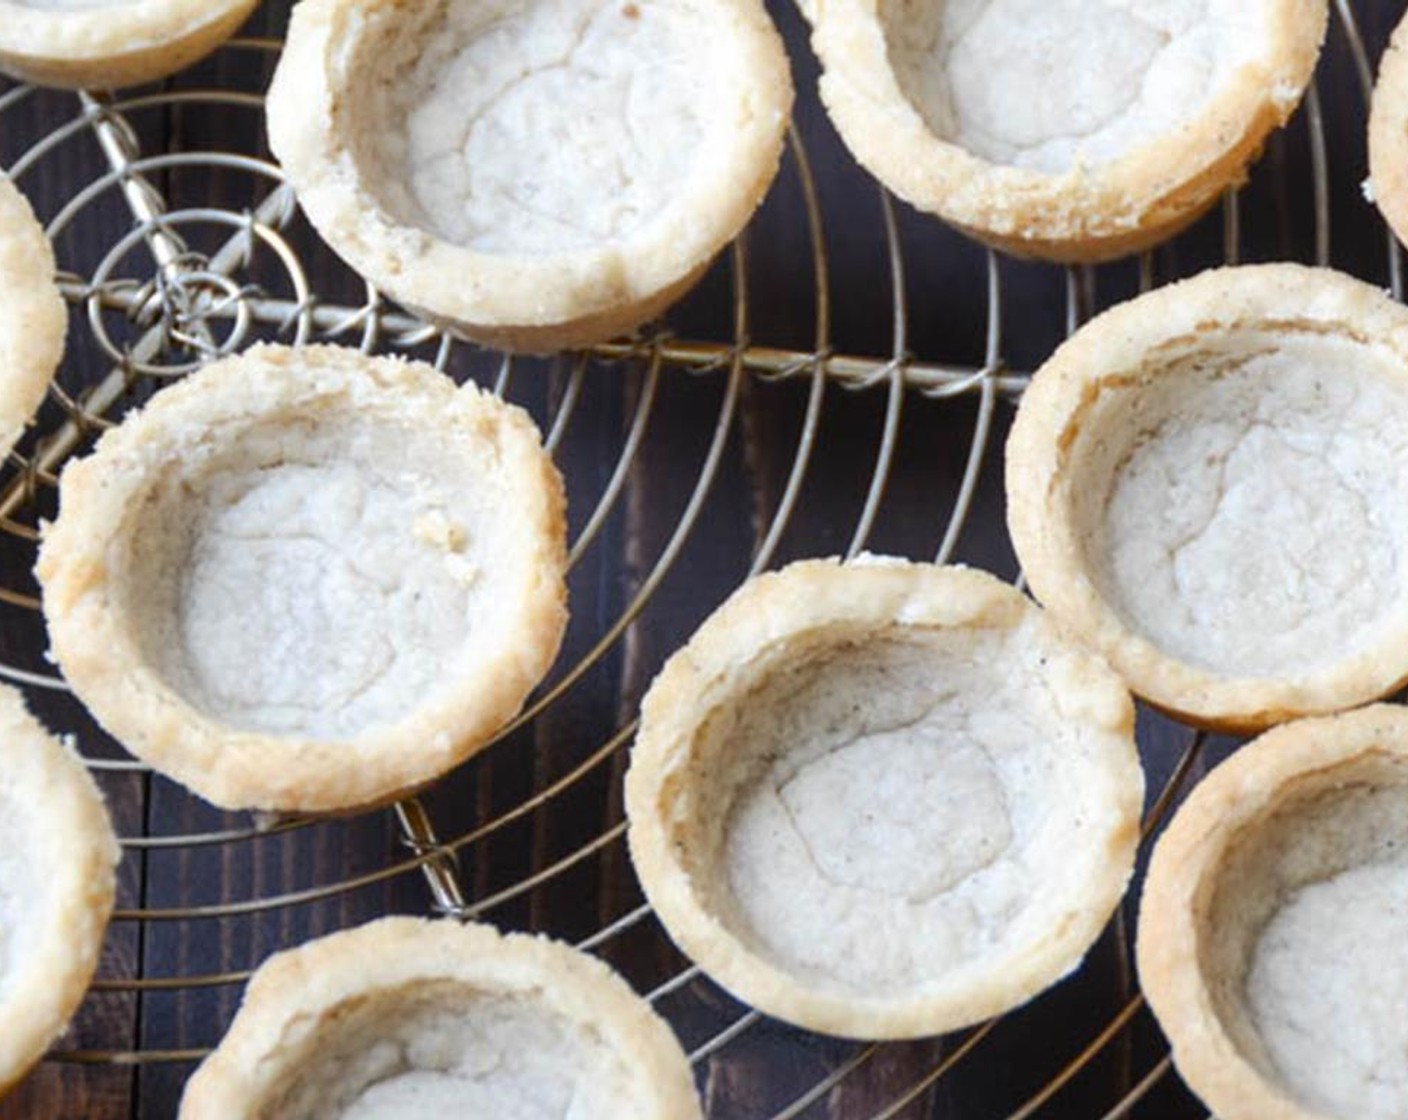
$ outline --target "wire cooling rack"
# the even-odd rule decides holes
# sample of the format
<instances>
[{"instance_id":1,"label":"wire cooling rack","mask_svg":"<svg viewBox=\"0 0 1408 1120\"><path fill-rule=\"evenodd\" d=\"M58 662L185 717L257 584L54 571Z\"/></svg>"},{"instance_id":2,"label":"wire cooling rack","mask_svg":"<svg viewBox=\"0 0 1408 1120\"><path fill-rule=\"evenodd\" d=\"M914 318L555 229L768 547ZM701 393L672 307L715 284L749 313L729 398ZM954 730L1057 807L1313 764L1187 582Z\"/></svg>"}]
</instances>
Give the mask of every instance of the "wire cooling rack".
<instances>
[{"instance_id":1,"label":"wire cooling rack","mask_svg":"<svg viewBox=\"0 0 1408 1120\"><path fill-rule=\"evenodd\" d=\"M552 360L517 360L460 344L389 305L331 257L304 223L262 140L262 93L280 42L246 38L162 90L110 96L0 88L0 157L47 222L73 318L68 355L35 427L0 473L0 669L50 724L73 734L107 792L124 839L119 905L97 981L74 1027L2 1115L171 1116L188 1070L222 1034L250 970L271 951L390 910L433 912L549 932L600 954L623 971L681 1033L712 1118L1205 1116L1179 1084L1131 973L1128 899L1079 974L1028 1007L947 1039L873 1046L811 1036L765 1019L723 994L673 950L635 886L625 857L619 791L636 699L663 658L742 577L795 556L890 548L944 561L960 556L1017 574L1002 536L995 446L1033 363L1100 306L1206 264L1243 259L1248 244L1330 263L1332 214L1356 201L1372 58L1349 0L1337 0L1327 63L1298 120L1275 140L1250 186L1171 248L1101 270L1020 266L974 249L893 203L843 157L817 111L789 12L801 99L775 198L666 329ZM132 760L93 726L47 662L32 568L39 519L53 514L57 471L124 411L203 361L258 340L327 341L424 357L458 378L476 378L533 411L568 478L573 620L559 666L496 745L420 798L350 820L256 819L216 813ZM1141 713L1140 740L1151 787L1146 841L1223 743ZM1346 252L1352 267L1402 293L1402 270L1393 237L1362 215ZM1394 13L1365 2L1360 13L1378 43ZM847 349L838 337L876 338L875 322L889 345ZM965 351L961 361L917 357Z\"/></svg>"}]
</instances>

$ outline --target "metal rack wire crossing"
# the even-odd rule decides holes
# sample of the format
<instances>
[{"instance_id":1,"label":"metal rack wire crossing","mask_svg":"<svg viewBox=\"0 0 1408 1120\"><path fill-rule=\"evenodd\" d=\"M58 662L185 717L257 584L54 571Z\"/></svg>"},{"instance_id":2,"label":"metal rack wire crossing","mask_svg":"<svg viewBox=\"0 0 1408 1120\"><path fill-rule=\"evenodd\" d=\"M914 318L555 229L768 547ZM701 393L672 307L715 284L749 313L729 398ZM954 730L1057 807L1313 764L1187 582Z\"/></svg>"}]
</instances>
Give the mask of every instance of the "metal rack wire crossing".
<instances>
[{"instance_id":1,"label":"metal rack wire crossing","mask_svg":"<svg viewBox=\"0 0 1408 1120\"><path fill-rule=\"evenodd\" d=\"M118 190L133 220L91 276L61 276L63 295L85 313L93 337L113 363L107 375L80 394L50 387L65 419L37 443L31 457L12 452L0 489L0 530L31 544L38 534L23 519L66 460L93 432L109 424L143 378L174 378L208 358L238 350L260 328L288 341L339 340L367 349L432 347L442 369L458 343L410 316L384 306L373 290L359 307L321 300L284 232L295 215L294 198L272 163L233 151L144 154L128 115L151 107L181 104L263 109L260 95L228 90L185 90L114 99L83 94L73 120L38 140L8 170L18 179L69 139L84 131L96 137L110 169L71 197L48 224L55 238L97 197ZM851 556L865 549L887 490L907 394L978 399L964 469L934 559L951 559L968 518L987 456L996 403L1019 396L1027 377L1004 365L1002 263L990 252L986 261L987 343L981 368L917 361L909 352L903 247L892 201L880 192L892 310L892 352L879 358L832 351L827 238L806 148L794 130L788 152L802 191L815 284L813 349L796 351L753 344L750 334L746 236L731 248L734 329L728 342L653 336L599 346L577 358L545 431L550 450L562 440L583 393L588 361L620 362L639 371L640 386L614 465L570 551L574 566L598 538L619 501L649 425L664 370L675 369L724 380L719 410L684 509L630 601L578 661L552 680L503 735L546 712L620 641L671 569L694 529L720 468L745 377L802 381L808 386L803 422L782 492L749 565L750 574L769 567L792 516L813 456L826 394L837 389L885 393L884 417L870 480L846 550ZM414 797L393 808L407 856L371 872L294 891L202 906L124 908L115 918L144 925L257 913L308 903L415 872L424 875L435 912L462 919L483 917L623 841L625 823L618 821L572 851L498 891L475 898L458 874L461 853L552 804L621 753L635 730L629 721L573 766L511 808L448 840L439 836L424 805ZM267 181L270 189L248 213L208 208L172 210L151 181L157 174L184 167L224 168ZM1024 1120L1038 1113L1128 1028L1143 1004L1132 989L1110 1021L1007 1117ZM891 1120L922 1099L987 1041L1004 1019L994 1019L959 1036L925 1074L901 1087L871 1120ZM198 833L126 836L123 847L137 852L249 843L317 824L300 818ZM1330 257L1329 178L1324 116L1313 86L1303 115L1310 139L1317 261ZM770 1118L792 1120L819 1105L878 1056L881 1045L862 1045ZM240 985L248 970L214 974L100 978L94 991L145 993ZM1204 747L1204 736L1191 734L1143 824L1146 841L1181 795ZM147 1064L194 1061L204 1049L55 1052L54 1060L81 1063ZM1350 0L1334 0L1337 30L1349 47L1367 106L1373 71ZM721 1054L764 1021L747 1009L691 1049L690 1060L699 1065ZM258 248L281 261L293 293L291 299L236 280ZM1133 1077L1102 1120L1127 1116L1172 1070L1167 1055ZM1066 327L1072 331L1097 307L1091 268L1066 271ZM648 905L629 908L577 943L593 951L654 919ZM183 223L223 225L228 237L215 252L194 253L180 233ZM1240 260L1240 210L1235 192L1223 201L1224 257ZM61 678L24 667L0 664L0 676L31 688L62 690ZM658 1006L700 979L699 969L686 965L646 994ZM158 266L149 278L128 279L118 269L133 246L145 246ZM1384 232L1391 288L1402 294L1402 263L1394 237ZM137 328L135 341L111 339L103 316L114 312ZM39 607L32 593L0 585L0 602L28 611ZM512 382L516 362L506 355L499 365L493 388L503 394ZM135 760L92 760L97 770L147 772ZM0 96L0 118L34 91L18 86ZM272 53L278 42L247 39L229 49ZM1140 262L1140 289L1154 284L1152 257ZM1120 952L1128 956L1120 920Z\"/></svg>"}]
</instances>

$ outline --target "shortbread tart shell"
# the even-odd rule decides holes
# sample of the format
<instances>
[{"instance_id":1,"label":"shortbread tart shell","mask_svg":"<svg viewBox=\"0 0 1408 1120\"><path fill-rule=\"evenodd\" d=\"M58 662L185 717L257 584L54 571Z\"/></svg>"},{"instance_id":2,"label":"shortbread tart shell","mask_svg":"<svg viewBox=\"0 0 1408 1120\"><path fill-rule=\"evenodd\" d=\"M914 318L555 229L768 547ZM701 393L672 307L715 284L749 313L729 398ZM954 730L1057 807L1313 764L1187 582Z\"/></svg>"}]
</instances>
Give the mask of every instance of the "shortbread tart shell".
<instances>
[{"instance_id":1,"label":"shortbread tart shell","mask_svg":"<svg viewBox=\"0 0 1408 1120\"><path fill-rule=\"evenodd\" d=\"M40 85L64 88L114 89L149 82L183 70L214 50L237 30L257 5L258 0L130 0L114 5L53 8L10 0L0 0L0 71Z\"/></svg>"},{"instance_id":2,"label":"shortbread tart shell","mask_svg":"<svg viewBox=\"0 0 1408 1120\"><path fill-rule=\"evenodd\" d=\"M747 222L776 175L792 100L792 84L780 39L759 0L688 0L675 4L611 4L588 0L536 0L516 6L494 0L307 0L294 10L288 41L268 97L270 143L310 220L335 252L386 294L429 320L476 341L509 350L547 352L605 341L655 317L687 291ZM606 109L557 118L584 95L569 82L611 83L604 52L624 35L687 17L699 25L690 52L679 43L618 59L625 70L649 69L657 84L672 72L681 83L707 73L714 85L686 103L706 123L702 138L680 132L666 166L686 168L653 207L617 233L578 239L581 209L617 204L634 182L626 169L618 189L608 190L599 164L619 145L620 164L643 144L653 149L676 130L650 116L652 95L639 91L624 103L632 116L603 120ZM517 33L557 36L591 20L614 20L620 27L600 30L591 50L579 43L498 77L505 87L492 95L475 84L479 72L511 52L538 59L537 44L511 41ZM405 111L386 109L405 81L438 58L422 100L441 96L446 83L467 82L461 102L485 103L467 124L455 113L423 125L403 119L420 104L413 98ZM591 158L559 171L520 166L523 144L542 145L554 131L595 135ZM565 198L567 210L553 218L573 240L562 249L539 233L531 245L502 243L509 225L540 210L555 212ZM502 109L503 119L486 115L549 70L565 84L531 108ZM412 145L434 145L434 165L414 173L385 154L392 134ZM456 176L469 176L441 212L427 213L422 195ZM454 32L458 51L477 51L477 39L498 36L473 64L444 61L445 38ZM480 218L480 240L444 230L489 206L498 208ZM573 175L579 186L550 205L539 196L562 189ZM519 168L519 173L490 174L493 161Z\"/></svg>"},{"instance_id":3,"label":"shortbread tart shell","mask_svg":"<svg viewBox=\"0 0 1408 1120\"><path fill-rule=\"evenodd\" d=\"M513 717L555 658L566 622L564 497L562 483L528 415L470 384L460 388L431 366L339 348L262 346L212 364L165 390L103 437L92 455L68 464L61 478L59 517L46 527L37 568L54 656L74 690L107 729L139 757L221 807L292 811L351 810L378 803L429 782L481 748Z\"/></svg>"},{"instance_id":4,"label":"shortbread tart shell","mask_svg":"<svg viewBox=\"0 0 1408 1120\"><path fill-rule=\"evenodd\" d=\"M713 614L656 677L645 700L625 788L631 855L646 894L673 940L717 982L763 1012L812 1030L857 1038L911 1038L957 1029L1021 1004L1076 967L1117 905L1132 868L1143 788L1128 692L1099 659L1067 645L1029 600L991 575L867 557L858 562L804 561L750 581ZM1061 866L1041 866L1059 850Z\"/></svg>"},{"instance_id":5,"label":"shortbread tart shell","mask_svg":"<svg viewBox=\"0 0 1408 1120\"><path fill-rule=\"evenodd\" d=\"M62 357L67 320L65 304L55 284L56 266L51 246L26 199L9 179L0 175L0 290L5 296L0 302L0 456L11 451L42 401Z\"/></svg>"},{"instance_id":6,"label":"shortbread tart shell","mask_svg":"<svg viewBox=\"0 0 1408 1120\"><path fill-rule=\"evenodd\" d=\"M1369 168L1368 192L1399 240L1408 239L1408 18L1404 18L1395 29L1380 62L1378 77L1372 96L1368 130Z\"/></svg>"},{"instance_id":7,"label":"shortbread tart shell","mask_svg":"<svg viewBox=\"0 0 1408 1120\"><path fill-rule=\"evenodd\" d=\"M1349 708L1389 694L1408 679L1408 574L1397 545L1400 469L1408 448L1395 434L1408 419L1408 311L1372 286L1331 270L1279 264L1220 269L1156 290L1095 317L1056 351L1031 380L1007 444L1008 527L1033 594L1071 634L1102 654L1138 695L1190 724L1237 732L1256 731L1294 717ZM1137 474L1147 490L1120 489Z\"/></svg>"},{"instance_id":8,"label":"shortbread tart shell","mask_svg":"<svg viewBox=\"0 0 1408 1120\"><path fill-rule=\"evenodd\" d=\"M380 1062L384 1076L407 1072L377 1055L391 1045L377 1043L420 1003L439 998L434 1017L399 1040L412 1072L418 1051L431 1055L429 1070L452 1068L459 1056L439 1041L453 1026L456 1005L514 1001L534 1007L580 1036L618 1068L618 1093L610 1115L637 1120L701 1120L689 1064L667 1025L606 966L594 958L543 937L500 933L488 926L392 917L317 940L268 959L251 980L242 1006L223 1042L188 1082L179 1113L181 1120L277 1120L304 1115L296 1101L323 1106L346 1091L347 1082L374 1081L362 1069ZM565 1068L556 1073L570 1087L577 1071Z\"/></svg>"},{"instance_id":9,"label":"shortbread tart shell","mask_svg":"<svg viewBox=\"0 0 1408 1120\"><path fill-rule=\"evenodd\" d=\"M1313 1104L1287 1082L1288 1071L1303 1079L1312 1069L1278 1070L1250 1004L1248 974L1266 942L1274 917L1301 892L1362 865L1399 866L1405 838L1401 806L1408 802L1408 711L1398 706L1376 705L1339 715L1305 719L1274 728L1224 761L1193 790L1155 846L1141 901L1136 953L1142 989L1172 1046L1174 1062L1185 1081L1222 1120L1317 1120L1393 1114L1364 1100L1344 1108ZM1376 991L1339 991L1333 976L1316 976L1310 963L1295 969L1296 1013L1310 1022L1312 1058L1300 1060L1353 1078L1365 1051L1376 1047L1368 1005L1394 999L1392 985L1401 971L1387 956L1367 963ZM1315 1001L1333 1000L1356 1021L1348 1028L1342 1016L1329 1024ZM1394 922L1394 909L1361 897L1358 909L1375 912L1380 922ZM1331 925L1354 921L1350 913L1328 915ZM1375 1012L1391 1020L1397 1004L1391 1003ZM1335 951L1323 944L1317 955L1322 962ZM1402 935L1390 928L1381 934L1392 942ZM1372 802L1387 795L1395 800L1376 806Z\"/></svg>"},{"instance_id":10,"label":"shortbread tart shell","mask_svg":"<svg viewBox=\"0 0 1408 1120\"><path fill-rule=\"evenodd\" d=\"M18 691L0 684L0 835L6 840L0 851L0 943L7 946L4 969L0 969L0 1094L14 1085L43 1055L65 1028L82 1000L98 964L102 941L114 904L116 867L121 854L103 799L88 772L71 749L58 741L28 712Z\"/></svg>"},{"instance_id":11,"label":"shortbread tart shell","mask_svg":"<svg viewBox=\"0 0 1408 1120\"><path fill-rule=\"evenodd\" d=\"M911 9L933 7L931 0L808 0L803 6L813 24L812 44L822 64L821 97L840 134L858 161L898 196L987 245L1014 255L1066 263L1094 263L1122 257L1166 241L1206 211L1225 190L1240 185L1268 135L1286 122L1299 103L1312 74L1328 23L1326 0L1266 0L1266 38L1263 57L1238 68L1194 117L1171 131L1150 136L1110 162L1052 173L991 162L936 134L907 95L895 73L885 22L891 8L896 19L917 19ZM1025 76L998 70L992 80L1013 83Z\"/></svg>"}]
</instances>

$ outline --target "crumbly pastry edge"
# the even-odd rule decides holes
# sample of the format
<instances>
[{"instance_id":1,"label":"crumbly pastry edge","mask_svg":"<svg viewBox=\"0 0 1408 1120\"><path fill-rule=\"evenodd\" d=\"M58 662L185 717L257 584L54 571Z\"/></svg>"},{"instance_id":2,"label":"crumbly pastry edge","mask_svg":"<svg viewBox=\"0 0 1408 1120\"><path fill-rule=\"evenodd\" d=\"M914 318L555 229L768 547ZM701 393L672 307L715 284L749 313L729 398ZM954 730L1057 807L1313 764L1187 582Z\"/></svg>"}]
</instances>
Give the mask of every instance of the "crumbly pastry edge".
<instances>
[{"instance_id":1,"label":"crumbly pastry edge","mask_svg":"<svg viewBox=\"0 0 1408 1120\"><path fill-rule=\"evenodd\" d=\"M889 189L920 210L932 213L980 242L1013 255L1066 263L1096 263L1127 255L1169 239L1212 206L1223 191L1242 183L1268 135L1289 120L1310 81L1329 19L1327 0L1272 0L1273 66L1246 65L1186 129L1159 137L1099 169L1050 174L994 164L936 136L905 95L891 69L878 0L808 0L802 6L813 25L812 44L824 67L819 90L827 111L855 158Z\"/></svg>"},{"instance_id":2,"label":"crumbly pastry edge","mask_svg":"<svg viewBox=\"0 0 1408 1120\"><path fill-rule=\"evenodd\" d=\"M661 1120L702 1120L689 1064L667 1023L612 970L594 957L540 935L502 934L488 925L463 925L446 920L392 917L318 939L267 959L250 981L242 1005L223 1041L188 1081L179 1112L180 1120L240 1120L263 1115L263 1097L286 1071L279 1057L287 1039L314 1031L346 1002L394 994L395 989L425 981L455 983L490 992L511 993L539 1000L551 1010L595 1030L654 1093L654 1116Z\"/></svg>"},{"instance_id":3,"label":"crumbly pastry edge","mask_svg":"<svg viewBox=\"0 0 1408 1120\"><path fill-rule=\"evenodd\" d=\"M44 11L10 0L0 0L0 71L40 85L62 88L119 88L139 84L170 75L198 61L232 35L255 8L259 0L134 0L117 12L111 9Z\"/></svg>"},{"instance_id":4,"label":"crumbly pastry edge","mask_svg":"<svg viewBox=\"0 0 1408 1120\"><path fill-rule=\"evenodd\" d=\"M103 435L94 453L67 465L61 477L59 519L45 525L37 568L52 651L72 689L102 725L133 753L219 807L299 812L360 810L424 786L479 750L514 716L556 657L567 621L565 500L562 480L527 414L471 384L461 387L427 364L388 357L369 357L339 346L260 346L210 365L157 394L143 409ZM513 482L505 497L519 504L518 530L530 538L530 562L523 576L523 611L513 632L502 635L492 664L390 724L342 741L238 731L198 711L162 680L142 655L109 583L109 553L132 529L133 503L178 450L199 447L212 420L240 426L255 424L273 407L314 403L341 395L364 407L421 423L452 424L472 440L488 433L498 442L503 474Z\"/></svg>"},{"instance_id":5,"label":"crumbly pastry edge","mask_svg":"<svg viewBox=\"0 0 1408 1120\"><path fill-rule=\"evenodd\" d=\"M1237 751L1195 787L1155 846L1141 897L1135 956L1143 992L1171 1044L1175 1065L1190 1087L1223 1120L1327 1120L1299 1104L1246 1060L1218 1017L1201 962L1199 926L1206 917L1219 867L1238 837L1274 812L1288 788L1308 780L1331 784L1335 771L1380 753L1408 760L1408 710L1396 705L1378 704L1348 712L1304 719L1276 727Z\"/></svg>"},{"instance_id":6,"label":"crumbly pastry edge","mask_svg":"<svg viewBox=\"0 0 1408 1120\"><path fill-rule=\"evenodd\" d=\"M1100 841L1109 846L1108 875L1086 884L1088 892L1074 921L1020 958L993 963L986 978L968 991L939 997L869 998L819 990L751 951L702 903L660 810L660 800L687 781L692 737L719 697L747 679L755 659L770 647L783 647L809 631L841 625L1009 628L1040 609L1018 591L985 572L959 567L938 567L889 558L864 557L857 561L807 560L754 578L732 595L666 663L647 693L625 783L629 850L644 892L674 942L722 987L763 1012L807 1029L850 1038L895 1039L924 1037L969 1025L1028 1001L1077 967L1125 892L1137 847L1144 782L1133 738L1134 706L1123 684L1098 657L1062 642L1053 626L1045 635L1066 660L1061 680L1071 716L1101 731L1102 762L1117 774L1122 800L1110 808L1117 821Z\"/></svg>"},{"instance_id":7,"label":"crumbly pastry edge","mask_svg":"<svg viewBox=\"0 0 1408 1120\"><path fill-rule=\"evenodd\" d=\"M0 175L0 326L0 422L0 457L12 449L41 403L62 357L67 323L67 308L55 284L56 265L51 245L25 197L7 176Z\"/></svg>"},{"instance_id":8,"label":"crumbly pastry edge","mask_svg":"<svg viewBox=\"0 0 1408 1120\"><path fill-rule=\"evenodd\" d=\"M36 934L12 987L0 1003L0 1095L19 1081L63 1031L82 1000L98 964L103 938L115 902L115 868L122 854L102 797L90 774L71 749L48 732L27 709L18 690L0 684L0 783L7 787L6 796L21 801L29 817L22 830L44 875L43 887L55 904Z\"/></svg>"},{"instance_id":9,"label":"crumbly pastry edge","mask_svg":"<svg viewBox=\"0 0 1408 1120\"><path fill-rule=\"evenodd\" d=\"M1208 729L1238 733L1255 732L1288 719L1353 707L1387 695L1408 681L1408 616L1376 646L1303 680L1224 677L1171 657L1123 623L1092 581L1072 513L1071 463L1082 423L1104 390L1120 391L1129 374L1141 369L1153 347L1231 328L1295 329L1340 333L1389 349L1398 356L1408 385L1408 310L1374 287L1333 270L1281 263L1215 269L1153 291L1102 313L1062 344L1034 376L1025 392L1006 447L1007 518L1010 535L1034 595L1074 637L1101 653L1139 696L1181 720Z\"/></svg>"},{"instance_id":10,"label":"crumbly pastry edge","mask_svg":"<svg viewBox=\"0 0 1408 1120\"><path fill-rule=\"evenodd\" d=\"M347 120L341 89L356 77L347 71L363 13L405 6L415 0L304 0L293 11L287 44L267 97L269 141L311 222L339 256L396 300L435 324L484 344L515 351L547 352L599 342L627 332L663 312L700 278L718 254L746 225L777 174L793 97L789 63L777 32L759 0L696 0L697 4L717 11L717 34L732 36L736 100L724 109L737 117L728 148L701 162L689 187L672 201L667 221L655 221L616 245L549 256L477 252L393 219L363 184L345 133L357 124Z\"/></svg>"},{"instance_id":11,"label":"crumbly pastry edge","mask_svg":"<svg viewBox=\"0 0 1408 1120\"><path fill-rule=\"evenodd\" d=\"M1381 59L1378 75L1371 100L1368 129L1369 176L1368 185L1374 202L1400 242L1408 243L1408 15L1394 29L1388 46Z\"/></svg>"}]
</instances>

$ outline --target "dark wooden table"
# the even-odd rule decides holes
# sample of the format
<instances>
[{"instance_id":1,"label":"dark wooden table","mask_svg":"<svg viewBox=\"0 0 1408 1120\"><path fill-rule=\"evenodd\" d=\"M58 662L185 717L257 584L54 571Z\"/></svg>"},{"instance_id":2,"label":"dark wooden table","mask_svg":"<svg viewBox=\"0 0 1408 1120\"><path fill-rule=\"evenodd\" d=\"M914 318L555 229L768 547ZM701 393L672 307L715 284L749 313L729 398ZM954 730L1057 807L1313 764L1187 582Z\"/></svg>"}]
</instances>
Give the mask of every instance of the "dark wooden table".
<instances>
[{"instance_id":1,"label":"dark wooden table","mask_svg":"<svg viewBox=\"0 0 1408 1120\"><path fill-rule=\"evenodd\" d=\"M98 771L126 845L118 906L96 988L55 1053L0 1108L0 1118L171 1118L194 1059L217 1041L238 1003L243 975L275 949L388 912L447 910L591 944L655 1001L693 1052L711 1118L765 1118L789 1109L823 1118L1059 1116L1204 1117L1167 1067L1162 1037L1138 999L1128 952L1136 891L1077 976L1005 1020L955 1038L873 1048L805 1034L755 1017L690 970L642 907L621 840L619 783L636 702L659 664L753 567L860 549L954 559L1016 576L1002 521L1000 449L1019 383L1076 321L1139 290L1141 262L1075 271L995 260L931 220L889 202L842 149L814 97L816 71L795 10L777 2L799 89L794 143L777 186L745 240L668 319L668 332L613 354L511 362L419 334L392 309L377 306L288 206L268 165L259 99L276 57L276 41L235 44L175 81L108 100L2 87L0 154L54 232L74 311L68 356L36 430L0 478L0 659L50 725L73 734ZM131 762L54 682L34 601L32 527L53 508L52 472L65 431L81 452L104 413L115 417L200 356L180 340L205 328L216 348L260 338L324 338L442 358L452 374L499 384L550 431L569 486L573 540L583 539L571 576L573 622L538 715L406 809L339 821L275 823L221 815ZM1381 284L1390 278L1385 233L1358 190L1365 173L1363 95L1342 21L1334 21L1319 82L1321 129L1304 110L1270 146L1234 209L1223 209L1142 263L1148 281L1161 282L1225 260L1325 260ZM1152 805L1176 773L1173 800L1234 743L1201 739L1146 713L1140 723ZM187 267L227 272L232 285L164 291L149 285L173 245ZM1352 6L1375 60L1402 5L1364 0ZM278 39L288 5L270 0L246 32ZM257 310L244 334L215 306L229 294ZM1323 138L1326 173L1322 215L1316 218L1315 136ZM988 379L955 382L944 370L975 371L995 357ZM845 378L824 378L817 353L857 359L832 363ZM995 354L987 352L989 315L1002 326ZM821 221L808 218L809 167ZM972 509L959 500L971 468ZM118 385L112 405L91 396Z\"/></svg>"}]
</instances>

